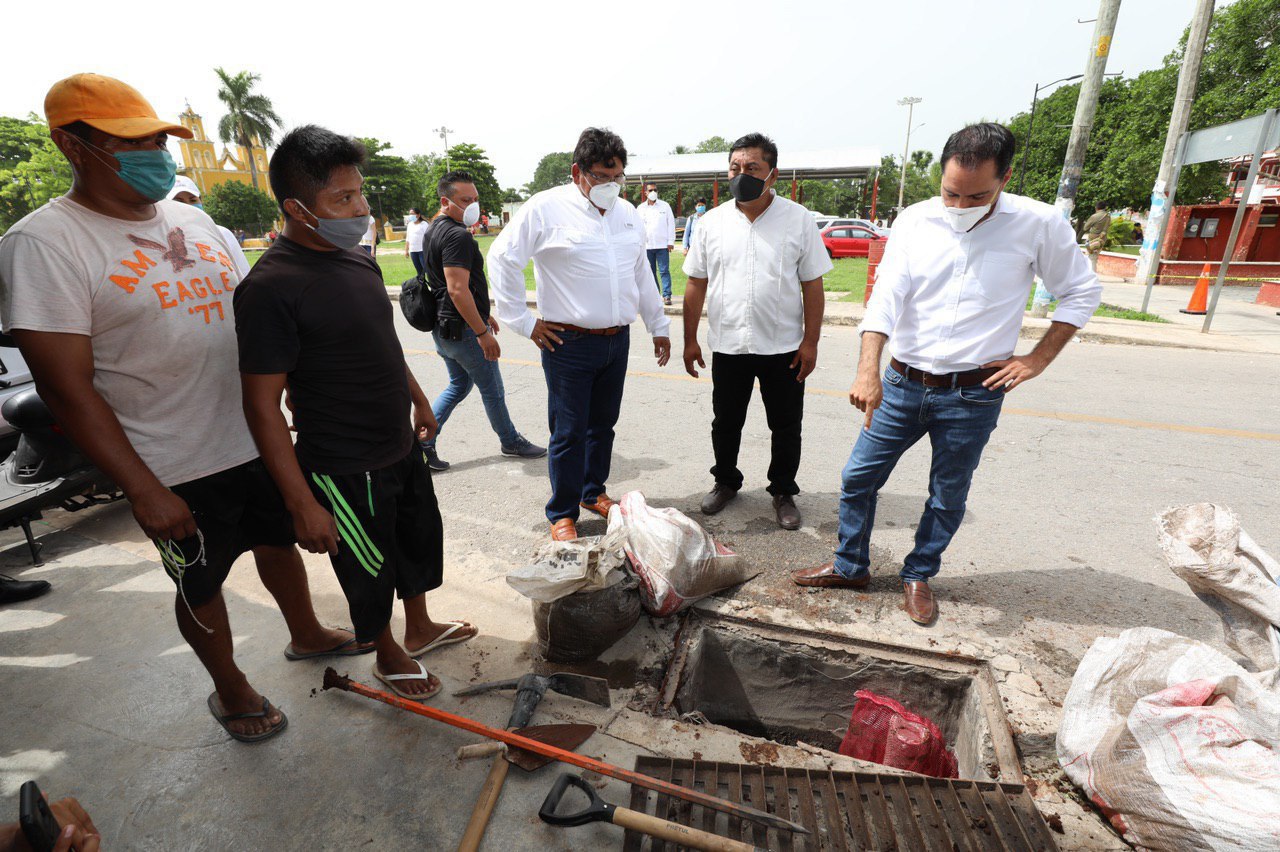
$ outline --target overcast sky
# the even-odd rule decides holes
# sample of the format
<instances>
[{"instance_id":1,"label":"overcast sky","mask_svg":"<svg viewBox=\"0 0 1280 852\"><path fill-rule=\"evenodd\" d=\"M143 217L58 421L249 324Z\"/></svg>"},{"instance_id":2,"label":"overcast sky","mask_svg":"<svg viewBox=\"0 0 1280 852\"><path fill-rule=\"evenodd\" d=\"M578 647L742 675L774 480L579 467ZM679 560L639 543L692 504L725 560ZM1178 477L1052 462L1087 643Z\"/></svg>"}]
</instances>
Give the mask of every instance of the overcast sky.
<instances>
[{"instance_id":1,"label":"overcast sky","mask_svg":"<svg viewBox=\"0 0 1280 852\"><path fill-rule=\"evenodd\" d=\"M1029 106L1034 86L1083 71L1092 33L1098 0L892 0L888 2L765 2L761 0L693 0L616 4L562 2L370 3L335 2L287 3L237 4L208 18L193 10L218 8L215 3L114 6L67 0L55 4L19 3L6 12L7 43L0 53L0 115L42 113L43 96L55 80L83 70L115 76L139 88L162 117L176 118L188 99L212 134L221 113L214 67L254 71L287 126L316 122L346 133L388 140L402 156L442 150L435 127L451 127L450 143L473 142L486 149L504 187L525 184L544 153L571 149L583 126L604 124L622 135L632 154L655 155L719 134L729 139L756 129L771 135L784 150L867 145L900 156L907 112L895 102L905 95L917 96L912 147L939 151L949 132L975 119L1004 119ZM1191 18L1194 0L1123 0L1108 69L1133 74L1159 65ZM253 23L243 26L231 9L252 9Z\"/></svg>"}]
</instances>

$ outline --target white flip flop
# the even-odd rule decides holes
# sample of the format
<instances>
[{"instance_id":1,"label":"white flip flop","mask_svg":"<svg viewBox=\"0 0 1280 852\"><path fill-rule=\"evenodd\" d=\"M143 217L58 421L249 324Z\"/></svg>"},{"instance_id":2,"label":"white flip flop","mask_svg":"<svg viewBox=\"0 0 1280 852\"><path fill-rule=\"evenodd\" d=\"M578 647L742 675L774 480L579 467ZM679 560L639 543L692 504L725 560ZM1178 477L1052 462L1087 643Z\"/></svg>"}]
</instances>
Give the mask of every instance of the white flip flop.
<instances>
[{"instance_id":1,"label":"white flip flop","mask_svg":"<svg viewBox=\"0 0 1280 852\"><path fill-rule=\"evenodd\" d=\"M436 695L443 687L443 683L438 680L436 689L425 693L411 693L404 691L397 686L397 682L416 680L425 681L429 683L431 676L425 666L418 662L420 673L396 674L384 674L380 672L376 662L372 668L373 675L399 697L413 701L424 701Z\"/></svg>"},{"instance_id":2,"label":"white flip flop","mask_svg":"<svg viewBox=\"0 0 1280 852\"><path fill-rule=\"evenodd\" d=\"M466 636L454 637L455 633L469 626L466 622L445 622L449 627L434 640L416 649L406 649L409 656L416 659L434 650L446 646L465 642L475 637L479 633Z\"/></svg>"}]
</instances>

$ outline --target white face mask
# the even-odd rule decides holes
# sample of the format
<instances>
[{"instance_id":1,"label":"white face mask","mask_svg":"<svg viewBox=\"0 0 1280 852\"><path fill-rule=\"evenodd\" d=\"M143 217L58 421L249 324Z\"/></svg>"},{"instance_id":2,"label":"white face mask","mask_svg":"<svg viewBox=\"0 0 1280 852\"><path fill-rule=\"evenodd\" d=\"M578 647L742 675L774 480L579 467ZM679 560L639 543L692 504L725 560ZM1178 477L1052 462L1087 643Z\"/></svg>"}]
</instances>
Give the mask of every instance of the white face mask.
<instances>
[{"instance_id":1,"label":"white face mask","mask_svg":"<svg viewBox=\"0 0 1280 852\"><path fill-rule=\"evenodd\" d=\"M996 200L994 197L991 202L983 206L966 208L950 207L944 207L953 230L958 233L965 233L975 226L992 208ZM995 195L998 197L999 189Z\"/></svg>"},{"instance_id":2,"label":"white face mask","mask_svg":"<svg viewBox=\"0 0 1280 852\"><path fill-rule=\"evenodd\" d=\"M450 199L449 203L463 210L462 223L465 227L470 227L476 224L480 218L480 206L478 201L470 203L466 208L462 208Z\"/></svg>"},{"instance_id":3,"label":"white face mask","mask_svg":"<svg viewBox=\"0 0 1280 852\"><path fill-rule=\"evenodd\" d=\"M654 201L658 200L658 193L655 191L649 191L647 194L647 199L650 201Z\"/></svg>"},{"instance_id":4,"label":"white face mask","mask_svg":"<svg viewBox=\"0 0 1280 852\"><path fill-rule=\"evenodd\" d=\"M588 194L589 200L598 208L607 211L613 207L621 191L621 187L617 182L610 181L605 183L592 186Z\"/></svg>"}]
</instances>

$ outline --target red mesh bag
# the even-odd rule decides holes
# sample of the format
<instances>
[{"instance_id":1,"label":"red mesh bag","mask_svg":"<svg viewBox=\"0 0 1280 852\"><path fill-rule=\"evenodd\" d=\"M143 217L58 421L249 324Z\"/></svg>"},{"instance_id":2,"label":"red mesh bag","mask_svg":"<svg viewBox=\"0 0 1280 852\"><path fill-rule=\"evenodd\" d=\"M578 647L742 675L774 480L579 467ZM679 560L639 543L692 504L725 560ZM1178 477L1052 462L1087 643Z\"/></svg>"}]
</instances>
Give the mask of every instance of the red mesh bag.
<instances>
[{"instance_id":1,"label":"red mesh bag","mask_svg":"<svg viewBox=\"0 0 1280 852\"><path fill-rule=\"evenodd\" d=\"M910 712L897 701L865 690L855 692L856 702L851 715L849 727L839 748L839 753L851 757L935 777L958 778L956 757L948 748L940 730L931 720Z\"/></svg>"}]
</instances>

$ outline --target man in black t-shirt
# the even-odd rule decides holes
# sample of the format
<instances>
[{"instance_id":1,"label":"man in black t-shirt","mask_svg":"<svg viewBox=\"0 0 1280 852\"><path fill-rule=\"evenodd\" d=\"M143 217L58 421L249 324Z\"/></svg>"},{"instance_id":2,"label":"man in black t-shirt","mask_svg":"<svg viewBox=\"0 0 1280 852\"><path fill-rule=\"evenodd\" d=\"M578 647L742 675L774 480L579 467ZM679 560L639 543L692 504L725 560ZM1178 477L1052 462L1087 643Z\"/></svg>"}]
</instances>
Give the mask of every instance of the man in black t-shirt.
<instances>
[{"instance_id":1,"label":"man in black t-shirt","mask_svg":"<svg viewBox=\"0 0 1280 852\"><path fill-rule=\"evenodd\" d=\"M374 675L402 697L422 701L439 691L442 684L413 658L439 646L472 638L476 629L465 623L434 623L427 615L424 594L442 583L443 538L441 518L427 467L414 437L427 440L437 427L428 401L410 373L394 329L392 311L377 262L357 248L367 223L368 205L361 191L365 150L359 142L315 126L304 126L286 134L269 163L270 183L286 219L283 233L236 290L233 301L246 417L262 459L284 498L300 545L312 553L328 553L348 602L358 640L375 642ZM405 602L407 651L393 639L389 625L394 592ZM279 405L287 383L299 436L295 449Z\"/></svg>"},{"instance_id":2,"label":"man in black t-shirt","mask_svg":"<svg viewBox=\"0 0 1280 852\"><path fill-rule=\"evenodd\" d=\"M443 471L450 466L436 455L436 440L455 407L476 387L480 393L490 425L499 437L502 455L536 459L546 455L546 448L529 443L516 429L508 413L503 383L498 364L500 348L495 336L499 330L498 321L491 316L488 286L484 271L484 258L470 229L479 215L478 191L471 175L463 171L450 171L437 184L442 210L428 233L425 255L427 280L437 297L440 312L433 336L437 351L446 365L451 382L432 404L438 432L422 443L430 468Z\"/></svg>"}]
</instances>

